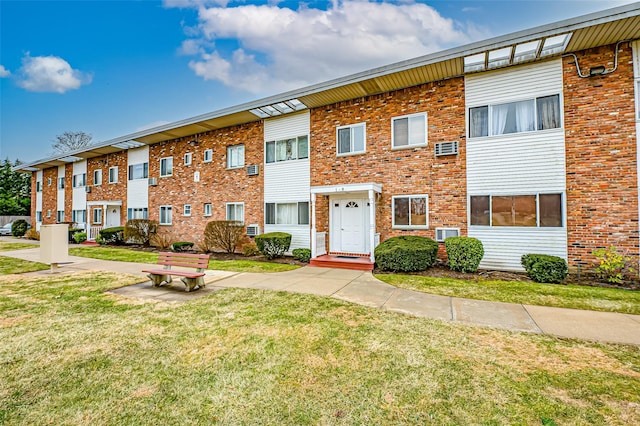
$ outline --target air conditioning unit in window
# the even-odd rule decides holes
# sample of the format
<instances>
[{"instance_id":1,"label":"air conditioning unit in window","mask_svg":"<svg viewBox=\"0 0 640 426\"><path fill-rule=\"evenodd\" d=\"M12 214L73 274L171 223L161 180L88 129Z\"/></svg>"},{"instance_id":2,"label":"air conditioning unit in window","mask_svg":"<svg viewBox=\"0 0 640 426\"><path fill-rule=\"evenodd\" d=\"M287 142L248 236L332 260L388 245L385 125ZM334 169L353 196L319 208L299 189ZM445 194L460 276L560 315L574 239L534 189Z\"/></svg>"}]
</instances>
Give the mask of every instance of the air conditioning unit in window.
<instances>
[{"instance_id":1,"label":"air conditioning unit in window","mask_svg":"<svg viewBox=\"0 0 640 426\"><path fill-rule=\"evenodd\" d=\"M254 224L247 226L247 230L246 232L247 236L252 237L256 237L254 236L260 235L260 228L258 225Z\"/></svg>"},{"instance_id":2,"label":"air conditioning unit in window","mask_svg":"<svg viewBox=\"0 0 640 426\"><path fill-rule=\"evenodd\" d=\"M91 186L85 186L85 191L86 193L90 193L91 191Z\"/></svg>"},{"instance_id":3,"label":"air conditioning unit in window","mask_svg":"<svg viewBox=\"0 0 640 426\"><path fill-rule=\"evenodd\" d=\"M436 228L436 241L439 242L443 242L449 237L459 236L459 229L455 228Z\"/></svg>"},{"instance_id":4,"label":"air conditioning unit in window","mask_svg":"<svg viewBox=\"0 0 640 426\"><path fill-rule=\"evenodd\" d=\"M157 186L158 183L157 178L153 177L155 178L148 178L148 185L151 186Z\"/></svg>"},{"instance_id":5,"label":"air conditioning unit in window","mask_svg":"<svg viewBox=\"0 0 640 426\"><path fill-rule=\"evenodd\" d=\"M247 175L251 176L258 175L259 173L259 165L250 165L246 167Z\"/></svg>"},{"instance_id":6,"label":"air conditioning unit in window","mask_svg":"<svg viewBox=\"0 0 640 426\"><path fill-rule=\"evenodd\" d=\"M443 142L435 144L435 156L455 155L458 154L458 141L453 141L451 142Z\"/></svg>"}]
</instances>

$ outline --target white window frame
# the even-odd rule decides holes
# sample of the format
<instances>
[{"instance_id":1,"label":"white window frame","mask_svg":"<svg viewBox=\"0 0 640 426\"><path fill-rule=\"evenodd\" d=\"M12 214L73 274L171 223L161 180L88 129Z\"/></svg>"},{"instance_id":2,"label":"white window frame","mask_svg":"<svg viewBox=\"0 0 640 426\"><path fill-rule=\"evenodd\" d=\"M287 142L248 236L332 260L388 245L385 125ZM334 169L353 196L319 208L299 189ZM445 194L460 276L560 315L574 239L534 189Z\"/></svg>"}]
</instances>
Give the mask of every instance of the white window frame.
<instances>
[{"instance_id":1,"label":"white window frame","mask_svg":"<svg viewBox=\"0 0 640 426\"><path fill-rule=\"evenodd\" d=\"M211 149L206 149L203 154L203 162L208 163L213 161L213 150Z\"/></svg>"},{"instance_id":2,"label":"white window frame","mask_svg":"<svg viewBox=\"0 0 640 426\"><path fill-rule=\"evenodd\" d=\"M63 190L65 187L65 177L58 177L58 190Z\"/></svg>"},{"instance_id":3,"label":"white window frame","mask_svg":"<svg viewBox=\"0 0 640 426\"><path fill-rule=\"evenodd\" d=\"M57 210L56 217L56 219L57 223L61 223L64 222L64 210Z\"/></svg>"},{"instance_id":4,"label":"white window frame","mask_svg":"<svg viewBox=\"0 0 640 426\"><path fill-rule=\"evenodd\" d=\"M43 190L42 182L38 181L36 181L36 192L42 192Z\"/></svg>"},{"instance_id":5,"label":"white window frame","mask_svg":"<svg viewBox=\"0 0 640 426\"><path fill-rule=\"evenodd\" d=\"M232 202L230 203L226 203L225 210L225 216L227 221L231 220L240 222L244 224L244 202ZM234 215L238 213L237 212L238 207L242 207L242 216L241 220L237 219L230 219L229 211L230 207L233 207L235 211L234 210Z\"/></svg>"},{"instance_id":6,"label":"white window frame","mask_svg":"<svg viewBox=\"0 0 640 426\"><path fill-rule=\"evenodd\" d=\"M204 216L208 217L211 216L212 216L212 203L204 203L203 206Z\"/></svg>"},{"instance_id":7,"label":"white window frame","mask_svg":"<svg viewBox=\"0 0 640 426\"><path fill-rule=\"evenodd\" d=\"M356 155L366 153L366 123L357 123L350 125L340 126L336 128L336 150L337 156L345 156ZM350 148L348 152L340 153L340 131L345 129L349 129L350 141ZM354 130L358 128L363 128L363 149L358 151L354 150Z\"/></svg>"},{"instance_id":8,"label":"white window frame","mask_svg":"<svg viewBox=\"0 0 640 426\"><path fill-rule=\"evenodd\" d=\"M287 161L309 161L310 151L310 139L309 134L292 137L275 140L266 141L264 147L264 158L265 164L272 164L281 163ZM279 142L285 142L291 139L296 139L296 158L277 160L277 146ZM307 156L301 157L299 148L301 143L301 138L306 138L306 146L307 150L305 155ZM274 154L273 161L268 162L268 150L270 144L274 144L273 145Z\"/></svg>"},{"instance_id":9,"label":"white window frame","mask_svg":"<svg viewBox=\"0 0 640 426\"><path fill-rule=\"evenodd\" d=\"M93 173L93 184L94 186L98 186L102 184L102 169L95 169Z\"/></svg>"},{"instance_id":10,"label":"white window frame","mask_svg":"<svg viewBox=\"0 0 640 426\"><path fill-rule=\"evenodd\" d=\"M189 153L185 153L183 157L183 161L185 166L190 166L192 163L192 153L188 152Z\"/></svg>"},{"instance_id":11,"label":"white window frame","mask_svg":"<svg viewBox=\"0 0 640 426\"><path fill-rule=\"evenodd\" d=\"M47 216L45 217L50 218L51 218L51 211L49 208L47 211Z\"/></svg>"},{"instance_id":12,"label":"white window frame","mask_svg":"<svg viewBox=\"0 0 640 426\"><path fill-rule=\"evenodd\" d=\"M36 222L42 222L42 211L36 211Z\"/></svg>"},{"instance_id":13,"label":"white window frame","mask_svg":"<svg viewBox=\"0 0 640 426\"><path fill-rule=\"evenodd\" d=\"M191 209L191 204L184 204L183 207L183 216L191 216L192 208Z\"/></svg>"},{"instance_id":14,"label":"white window frame","mask_svg":"<svg viewBox=\"0 0 640 426\"><path fill-rule=\"evenodd\" d=\"M72 210L72 221L79 224L82 223L86 223L86 210ZM78 220L79 218L80 215L82 220Z\"/></svg>"},{"instance_id":15,"label":"white window frame","mask_svg":"<svg viewBox=\"0 0 640 426\"><path fill-rule=\"evenodd\" d=\"M48 186L51 186L52 184L52 179L53 178L49 177L48 176L47 181Z\"/></svg>"},{"instance_id":16,"label":"white window frame","mask_svg":"<svg viewBox=\"0 0 640 426\"><path fill-rule=\"evenodd\" d=\"M147 179L148 177L148 162L143 162L141 163L129 164L128 169L128 179L129 181ZM142 170L142 177L135 177L136 173L136 170L140 168L141 166Z\"/></svg>"},{"instance_id":17,"label":"white window frame","mask_svg":"<svg viewBox=\"0 0 640 426\"><path fill-rule=\"evenodd\" d=\"M128 208L127 211L127 220L138 219L148 219L148 208L144 207L145 208Z\"/></svg>"},{"instance_id":18,"label":"white window frame","mask_svg":"<svg viewBox=\"0 0 640 426\"><path fill-rule=\"evenodd\" d=\"M78 188L86 186L86 173L81 173L72 176L72 187L74 188Z\"/></svg>"},{"instance_id":19,"label":"white window frame","mask_svg":"<svg viewBox=\"0 0 640 426\"><path fill-rule=\"evenodd\" d=\"M392 229L429 229L429 198L428 194L409 194L405 195L392 196L391 205L392 218ZM411 198L425 198L426 212L426 216L425 225L415 225L411 224ZM397 225L395 222L396 215L395 214L395 200L403 198L409 199L409 225L399 224Z\"/></svg>"},{"instance_id":20,"label":"white window frame","mask_svg":"<svg viewBox=\"0 0 640 426\"><path fill-rule=\"evenodd\" d=\"M118 168L117 166L113 166L109 168L109 183L112 184L118 183Z\"/></svg>"},{"instance_id":21,"label":"white window frame","mask_svg":"<svg viewBox=\"0 0 640 426\"><path fill-rule=\"evenodd\" d=\"M160 159L160 177L168 177L173 176L173 157L171 156L169 157L165 157ZM166 165L170 166L170 170L168 174L167 171L169 167ZM165 164L164 169L164 175L163 172L163 163Z\"/></svg>"},{"instance_id":22,"label":"white window frame","mask_svg":"<svg viewBox=\"0 0 640 426\"><path fill-rule=\"evenodd\" d=\"M492 228L505 229L564 229L567 225L566 193L558 191L544 191L546 192L524 193L517 192L511 193L468 194L467 198L468 212L468 221L469 227L480 229ZM517 197L520 196L534 196L536 204L536 226L502 226L493 224L493 197ZM561 226L541 226L540 207L540 197L545 195L560 195L560 206L561 210L560 214ZM489 221L488 225L471 224L472 219L471 200L472 197L489 197L489 208L488 213Z\"/></svg>"},{"instance_id":23,"label":"white window frame","mask_svg":"<svg viewBox=\"0 0 640 426\"><path fill-rule=\"evenodd\" d=\"M103 213L103 209L101 208L94 208L92 211L92 224L102 224Z\"/></svg>"},{"instance_id":24,"label":"white window frame","mask_svg":"<svg viewBox=\"0 0 640 426\"><path fill-rule=\"evenodd\" d=\"M391 146L392 150L410 149L418 147L423 147L428 145L428 117L426 112L420 112L422 113L417 113L394 117L391 120ZM396 146L395 137L395 122L399 120L406 119L410 122L412 118L416 117L424 117L424 134L425 136L424 141L417 143L411 143L411 127L412 126L408 125L408 133L407 137L408 145Z\"/></svg>"},{"instance_id":25,"label":"white window frame","mask_svg":"<svg viewBox=\"0 0 640 426\"><path fill-rule=\"evenodd\" d=\"M235 169L244 167L245 152L243 143L238 145L228 146L227 149L227 169ZM231 161L238 157L242 160L234 165ZM241 151L241 156L236 152L237 151Z\"/></svg>"},{"instance_id":26,"label":"white window frame","mask_svg":"<svg viewBox=\"0 0 640 426\"><path fill-rule=\"evenodd\" d=\"M307 204L307 212L310 205L310 201L294 201L290 202L267 202L264 206L265 210L264 214L265 226L299 226L308 227L310 222L310 213L307 214L308 223L300 223L300 204ZM278 206L283 204L295 204L296 208L296 223L278 223ZM274 212L273 215L274 223L267 223L267 210L269 205L273 205Z\"/></svg>"},{"instance_id":27,"label":"white window frame","mask_svg":"<svg viewBox=\"0 0 640 426\"><path fill-rule=\"evenodd\" d=\"M159 206L159 224L162 225L172 225L172 205L163 205ZM164 217L165 215L165 220L163 223L163 211L165 211ZM169 221L166 221L166 219L167 213L169 217Z\"/></svg>"}]
</instances>

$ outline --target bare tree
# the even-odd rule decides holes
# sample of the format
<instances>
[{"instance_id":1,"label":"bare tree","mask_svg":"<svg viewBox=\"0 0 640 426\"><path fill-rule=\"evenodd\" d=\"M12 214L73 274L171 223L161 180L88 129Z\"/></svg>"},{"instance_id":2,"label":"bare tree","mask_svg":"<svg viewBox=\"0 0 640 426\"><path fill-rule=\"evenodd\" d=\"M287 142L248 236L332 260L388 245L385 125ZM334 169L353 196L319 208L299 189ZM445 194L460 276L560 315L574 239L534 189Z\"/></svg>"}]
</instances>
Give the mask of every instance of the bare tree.
<instances>
[{"instance_id":1,"label":"bare tree","mask_svg":"<svg viewBox=\"0 0 640 426\"><path fill-rule=\"evenodd\" d=\"M62 153L74 150L80 148L84 147L90 144L92 140L92 135L81 131L79 132L65 132L61 135L56 136L52 147L56 153Z\"/></svg>"}]
</instances>

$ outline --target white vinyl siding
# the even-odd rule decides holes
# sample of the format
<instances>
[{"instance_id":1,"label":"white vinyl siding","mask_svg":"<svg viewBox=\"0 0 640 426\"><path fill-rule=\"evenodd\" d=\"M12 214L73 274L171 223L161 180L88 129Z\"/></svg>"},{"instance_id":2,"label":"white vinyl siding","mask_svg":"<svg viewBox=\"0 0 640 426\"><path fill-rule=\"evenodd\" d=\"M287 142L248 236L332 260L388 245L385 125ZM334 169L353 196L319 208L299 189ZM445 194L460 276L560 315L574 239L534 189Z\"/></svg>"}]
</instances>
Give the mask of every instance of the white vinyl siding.
<instances>
[{"instance_id":1,"label":"white vinyl siding","mask_svg":"<svg viewBox=\"0 0 640 426\"><path fill-rule=\"evenodd\" d=\"M148 219L148 177L149 147L147 146L128 150L128 156L129 180L127 184L127 198L128 218L144 219ZM141 212L144 211L144 217L133 216L129 216L129 209L134 209ZM137 178L141 168L143 176L145 175L145 163L146 165L146 177L142 178ZM131 213L134 214L133 210Z\"/></svg>"},{"instance_id":2,"label":"white vinyl siding","mask_svg":"<svg viewBox=\"0 0 640 426\"><path fill-rule=\"evenodd\" d=\"M541 131L516 133L467 139L467 192L469 196L512 196L516 195L566 193L565 146L564 129L558 128ZM560 94L560 110L562 111L563 80L561 58L546 62L465 76L466 108L486 105L501 104L552 95ZM567 260L567 227L507 226L479 226L469 225L468 236L480 239L484 245L485 255L479 267L489 269L522 270L519 257L528 253L541 253L559 256ZM563 216L563 224L567 223Z\"/></svg>"},{"instance_id":3,"label":"white vinyl siding","mask_svg":"<svg viewBox=\"0 0 640 426\"><path fill-rule=\"evenodd\" d=\"M57 187L58 185L57 196L57 210L64 212L65 208L65 166L58 166L58 182Z\"/></svg>"},{"instance_id":4,"label":"white vinyl siding","mask_svg":"<svg viewBox=\"0 0 640 426\"><path fill-rule=\"evenodd\" d=\"M80 211L84 212L83 220L79 221L72 219L73 221L78 223L79 228L85 229L87 201L87 194L84 185L72 188L72 204L71 209L75 211ZM84 161L74 162L72 168L72 176L84 176L84 178L77 178L85 181L86 184L87 163L85 159Z\"/></svg>"},{"instance_id":5,"label":"white vinyl siding","mask_svg":"<svg viewBox=\"0 0 640 426\"><path fill-rule=\"evenodd\" d=\"M310 186L310 163L308 158L294 161L283 161L264 164L264 203L286 203L309 202ZM309 111L300 113L291 114L278 118L266 119L264 123L264 142L296 138L303 135L310 135L310 118ZM308 225L283 225L269 224L264 226L264 232L286 232L292 235L291 251L296 248L310 248L310 231ZM307 138L308 146L312 142Z\"/></svg>"}]
</instances>

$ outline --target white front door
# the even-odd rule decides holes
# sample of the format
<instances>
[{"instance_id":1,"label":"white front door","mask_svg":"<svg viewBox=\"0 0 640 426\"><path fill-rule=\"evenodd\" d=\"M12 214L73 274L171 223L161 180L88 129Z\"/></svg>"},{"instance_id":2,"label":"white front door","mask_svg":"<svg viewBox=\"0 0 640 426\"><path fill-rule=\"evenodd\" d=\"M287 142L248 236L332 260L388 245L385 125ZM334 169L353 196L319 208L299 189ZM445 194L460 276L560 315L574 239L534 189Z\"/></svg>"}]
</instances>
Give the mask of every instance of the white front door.
<instances>
[{"instance_id":1,"label":"white front door","mask_svg":"<svg viewBox=\"0 0 640 426\"><path fill-rule=\"evenodd\" d=\"M115 227L120 226L120 206L107 206L106 213L105 224L105 228Z\"/></svg>"},{"instance_id":2,"label":"white front door","mask_svg":"<svg viewBox=\"0 0 640 426\"><path fill-rule=\"evenodd\" d=\"M352 199L339 199L331 201L332 208L330 245L333 252L362 253L367 253L366 235L368 214L367 200L354 198Z\"/></svg>"}]
</instances>

